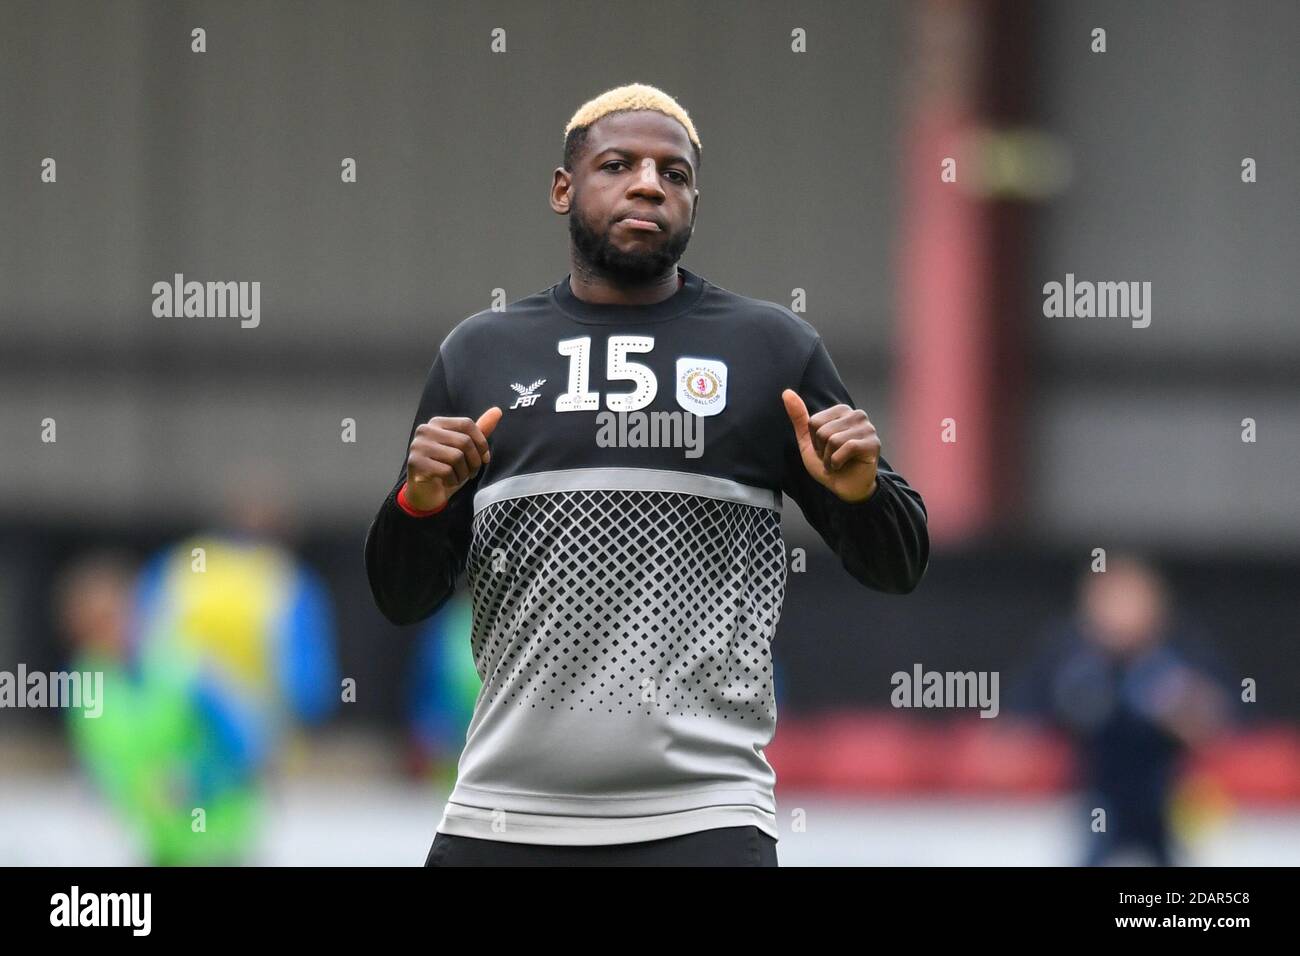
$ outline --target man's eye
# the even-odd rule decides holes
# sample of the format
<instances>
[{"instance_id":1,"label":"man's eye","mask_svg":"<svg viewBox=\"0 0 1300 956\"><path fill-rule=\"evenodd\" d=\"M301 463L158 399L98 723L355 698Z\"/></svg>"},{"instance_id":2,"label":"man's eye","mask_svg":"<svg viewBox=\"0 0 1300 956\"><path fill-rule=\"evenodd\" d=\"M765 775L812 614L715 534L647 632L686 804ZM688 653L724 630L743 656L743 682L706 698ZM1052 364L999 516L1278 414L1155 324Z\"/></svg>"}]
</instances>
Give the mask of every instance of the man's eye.
<instances>
[{"instance_id":1,"label":"man's eye","mask_svg":"<svg viewBox=\"0 0 1300 956\"><path fill-rule=\"evenodd\" d=\"M676 170L670 170L665 174L673 177L673 181L683 185L688 181L686 175ZM604 170L610 170L614 167L628 166L627 161L615 160L603 164L601 168Z\"/></svg>"}]
</instances>

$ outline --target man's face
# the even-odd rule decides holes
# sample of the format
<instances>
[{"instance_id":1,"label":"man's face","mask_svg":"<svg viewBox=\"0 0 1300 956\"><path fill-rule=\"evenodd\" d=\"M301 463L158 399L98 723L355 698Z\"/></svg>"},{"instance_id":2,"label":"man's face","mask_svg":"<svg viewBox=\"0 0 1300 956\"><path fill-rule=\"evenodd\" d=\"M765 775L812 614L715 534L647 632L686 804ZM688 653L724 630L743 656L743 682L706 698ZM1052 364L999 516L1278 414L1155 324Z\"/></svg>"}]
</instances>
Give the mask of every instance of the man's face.
<instances>
[{"instance_id":1,"label":"man's face","mask_svg":"<svg viewBox=\"0 0 1300 956\"><path fill-rule=\"evenodd\" d=\"M575 162L570 176L558 169L552 192L552 208L568 214L571 239L579 256L598 273L618 281L634 284L662 276L683 256L692 234L698 198L692 145L682 125L657 111L644 110L611 114L592 124L585 147Z\"/></svg>"},{"instance_id":2,"label":"man's face","mask_svg":"<svg viewBox=\"0 0 1300 956\"><path fill-rule=\"evenodd\" d=\"M1091 638L1105 650L1115 654L1126 655L1137 653L1161 638L1166 619L1166 596L1158 578L1144 566L1127 560L1114 560L1106 573L1090 574L1086 580L1082 608Z\"/></svg>"}]
</instances>

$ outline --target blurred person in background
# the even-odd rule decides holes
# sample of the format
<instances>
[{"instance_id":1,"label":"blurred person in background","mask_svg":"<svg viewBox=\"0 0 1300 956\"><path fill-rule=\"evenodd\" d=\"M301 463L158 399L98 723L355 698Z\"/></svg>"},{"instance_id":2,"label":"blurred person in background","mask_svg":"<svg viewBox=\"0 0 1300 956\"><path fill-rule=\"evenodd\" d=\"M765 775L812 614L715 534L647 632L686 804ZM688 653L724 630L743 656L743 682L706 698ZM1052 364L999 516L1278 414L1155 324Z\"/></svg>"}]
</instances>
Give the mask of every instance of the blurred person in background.
<instances>
[{"instance_id":1,"label":"blurred person in background","mask_svg":"<svg viewBox=\"0 0 1300 956\"><path fill-rule=\"evenodd\" d=\"M177 653L177 641L139 642L135 611L137 562L120 552L101 552L80 558L64 571L55 587L55 612L61 631L71 644L72 670L103 673L102 712L95 718L74 707L67 711L70 740L76 756L97 787L140 844L145 858L151 865L230 864L243 860L252 837L257 802L249 781L261 759L256 731L194 659Z\"/></svg>"},{"instance_id":2,"label":"blurred person in background","mask_svg":"<svg viewBox=\"0 0 1300 956\"><path fill-rule=\"evenodd\" d=\"M262 479L250 476L228 483L228 529L198 533L156 553L142 571L138 599L142 641L174 643L179 650L202 661L204 672L219 683L259 735L258 748L271 760L286 753L299 727L319 724L334 712L342 697L332 601L324 580L280 542L288 536L285 516L277 504L279 489Z\"/></svg>"},{"instance_id":3,"label":"blurred person in background","mask_svg":"<svg viewBox=\"0 0 1300 956\"><path fill-rule=\"evenodd\" d=\"M1053 629L1050 642L1018 683L1011 710L1050 722L1071 737L1077 747L1087 807L1105 810L1105 830L1088 834L1088 848L1082 861L1085 866L1140 862L1170 866L1174 861L1170 804L1183 755L1222 729L1228 717L1228 696L1202 641L1171 612L1169 591L1157 570L1137 556L1125 555L1111 559L1107 571L1084 574L1074 618Z\"/></svg>"},{"instance_id":4,"label":"blurred person in background","mask_svg":"<svg viewBox=\"0 0 1300 956\"><path fill-rule=\"evenodd\" d=\"M156 864L245 862L255 847L264 784L299 725L320 723L333 712L341 698L332 603L323 580L277 540L284 528L273 490L253 477L230 485L230 529L202 532L161 549L146 562L132 587L123 560L99 561L73 572L59 594L61 614L87 669L105 671L104 717L74 722L73 733L78 749L115 805L144 834L150 860Z\"/></svg>"}]
</instances>

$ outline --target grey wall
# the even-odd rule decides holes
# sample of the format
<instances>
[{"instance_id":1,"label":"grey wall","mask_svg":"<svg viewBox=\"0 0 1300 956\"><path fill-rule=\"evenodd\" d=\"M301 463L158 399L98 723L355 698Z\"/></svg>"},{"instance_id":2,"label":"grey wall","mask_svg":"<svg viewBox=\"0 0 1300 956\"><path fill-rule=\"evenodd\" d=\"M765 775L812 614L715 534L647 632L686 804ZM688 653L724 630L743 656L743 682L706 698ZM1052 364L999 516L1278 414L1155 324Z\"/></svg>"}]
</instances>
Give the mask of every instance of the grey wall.
<instances>
[{"instance_id":1,"label":"grey wall","mask_svg":"<svg viewBox=\"0 0 1300 956\"><path fill-rule=\"evenodd\" d=\"M1044 32L1042 107L1047 128L1067 142L1074 159L1073 186L1045 210L1028 309L1040 348L1038 396L1033 404L1034 516L1042 532L1094 541L1165 542L1197 550L1291 547L1300 542L1300 507L1296 506L1294 468L1300 457L1300 232L1296 229L1300 195L1294 160L1300 149L1295 112L1300 83L1294 39L1300 34L1300 5L1287 2L1196 2L1057 4ZM1152 324L1142 330L1121 319L1042 317L1041 283L1063 279L1068 271L1079 279L1146 280L1152 282ZM1108 53L1089 52L1089 31L1097 25L1108 29ZM1258 183L1243 184L1240 163L1248 155L1258 162ZM1241 420L1250 416L1259 424L1255 445L1241 442Z\"/></svg>"}]
</instances>

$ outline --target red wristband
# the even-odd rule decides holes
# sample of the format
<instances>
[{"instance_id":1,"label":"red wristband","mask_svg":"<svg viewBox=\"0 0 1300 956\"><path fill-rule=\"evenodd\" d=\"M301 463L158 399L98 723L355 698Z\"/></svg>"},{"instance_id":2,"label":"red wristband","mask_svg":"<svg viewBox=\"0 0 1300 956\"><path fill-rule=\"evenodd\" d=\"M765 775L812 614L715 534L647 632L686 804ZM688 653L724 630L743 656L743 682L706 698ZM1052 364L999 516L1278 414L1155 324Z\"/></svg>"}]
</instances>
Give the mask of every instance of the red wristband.
<instances>
[{"instance_id":1,"label":"red wristband","mask_svg":"<svg viewBox=\"0 0 1300 956\"><path fill-rule=\"evenodd\" d=\"M438 513L446 508L448 502L445 502L437 508L429 510L421 510L413 508L406 499L406 483L404 482L396 497L397 504L404 512L413 517L427 517Z\"/></svg>"}]
</instances>

